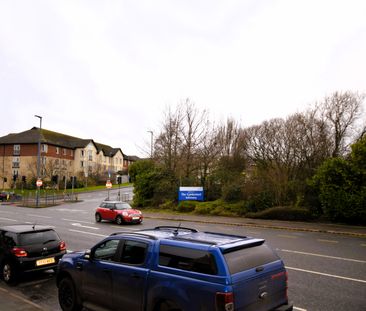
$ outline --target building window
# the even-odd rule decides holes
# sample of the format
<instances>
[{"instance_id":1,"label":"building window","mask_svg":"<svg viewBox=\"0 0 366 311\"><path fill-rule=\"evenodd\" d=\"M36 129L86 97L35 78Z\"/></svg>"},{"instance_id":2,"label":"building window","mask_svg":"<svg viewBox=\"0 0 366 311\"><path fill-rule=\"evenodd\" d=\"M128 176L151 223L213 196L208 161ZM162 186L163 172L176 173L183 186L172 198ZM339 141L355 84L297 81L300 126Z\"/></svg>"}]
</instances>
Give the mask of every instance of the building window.
<instances>
[{"instance_id":1,"label":"building window","mask_svg":"<svg viewBox=\"0 0 366 311\"><path fill-rule=\"evenodd\" d=\"M48 151L48 145L46 144L42 144L41 147L41 152L47 153Z\"/></svg>"},{"instance_id":2,"label":"building window","mask_svg":"<svg viewBox=\"0 0 366 311\"><path fill-rule=\"evenodd\" d=\"M92 156L93 154L92 150L89 150L88 153L88 159L89 161L93 161L93 156Z\"/></svg>"},{"instance_id":3,"label":"building window","mask_svg":"<svg viewBox=\"0 0 366 311\"><path fill-rule=\"evenodd\" d=\"M83 169L84 165L84 161L81 161L81 166Z\"/></svg>"},{"instance_id":4,"label":"building window","mask_svg":"<svg viewBox=\"0 0 366 311\"><path fill-rule=\"evenodd\" d=\"M81 157L84 157L84 150L81 150Z\"/></svg>"},{"instance_id":5,"label":"building window","mask_svg":"<svg viewBox=\"0 0 366 311\"><path fill-rule=\"evenodd\" d=\"M59 154L59 147L56 147L56 154Z\"/></svg>"},{"instance_id":6,"label":"building window","mask_svg":"<svg viewBox=\"0 0 366 311\"><path fill-rule=\"evenodd\" d=\"M20 168L20 158L18 157L13 157L12 166L14 168Z\"/></svg>"},{"instance_id":7,"label":"building window","mask_svg":"<svg viewBox=\"0 0 366 311\"><path fill-rule=\"evenodd\" d=\"M13 150L13 154L16 155L20 155L20 145L14 145Z\"/></svg>"},{"instance_id":8,"label":"building window","mask_svg":"<svg viewBox=\"0 0 366 311\"><path fill-rule=\"evenodd\" d=\"M64 147L63 151L63 155L66 155L67 153L67 151Z\"/></svg>"}]
</instances>

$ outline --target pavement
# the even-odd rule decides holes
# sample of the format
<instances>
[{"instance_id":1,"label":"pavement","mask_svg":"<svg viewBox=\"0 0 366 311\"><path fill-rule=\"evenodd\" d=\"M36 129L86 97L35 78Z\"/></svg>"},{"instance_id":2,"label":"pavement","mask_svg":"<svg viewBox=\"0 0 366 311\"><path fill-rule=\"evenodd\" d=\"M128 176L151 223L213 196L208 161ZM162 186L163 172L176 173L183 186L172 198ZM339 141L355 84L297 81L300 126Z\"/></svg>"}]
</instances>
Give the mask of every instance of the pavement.
<instances>
[{"instance_id":1,"label":"pavement","mask_svg":"<svg viewBox=\"0 0 366 311\"><path fill-rule=\"evenodd\" d=\"M285 221L269 220L253 219L238 217L231 217L217 216L176 214L144 212L144 217L147 219L162 219L175 221L183 227L185 222L206 223L220 225L226 225L248 227L266 228L280 230L302 231L309 232L317 232L357 237L366 239L366 226L352 226L340 224L313 222L305 222ZM21 294L15 292L11 287L7 286L4 282L0 281L0 311L37 311L41 310L46 311L43 307L33 302Z\"/></svg>"}]
</instances>

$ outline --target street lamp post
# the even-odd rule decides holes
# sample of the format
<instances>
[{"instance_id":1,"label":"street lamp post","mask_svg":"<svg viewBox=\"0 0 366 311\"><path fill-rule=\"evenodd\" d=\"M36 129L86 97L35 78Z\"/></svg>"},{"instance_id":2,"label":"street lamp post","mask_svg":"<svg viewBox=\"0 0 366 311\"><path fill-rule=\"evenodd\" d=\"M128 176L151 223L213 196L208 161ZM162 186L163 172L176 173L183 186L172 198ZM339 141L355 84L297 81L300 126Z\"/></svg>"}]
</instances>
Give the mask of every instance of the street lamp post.
<instances>
[{"instance_id":1,"label":"street lamp post","mask_svg":"<svg viewBox=\"0 0 366 311\"><path fill-rule=\"evenodd\" d=\"M38 115L35 115L35 117L39 118L40 122L39 132L38 143L38 147L37 164L37 180L41 179L40 178L40 162L41 144L41 135L42 121L42 117ZM41 187L37 185L36 202L36 207L40 206L39 205L40 188Z\"/></svg>"},{"instance_id":2,"label":"street lamp post","mask_svg":"<svg viewBox=\"0 0 366 311\"><path fill-rule=\"evenodd\" d=\"M152 160L153 156L153 131L146 131L149 132L151 135L151 139L150 146L151 150L150 151L150 156Z\"/></svg>"}]
</instances>

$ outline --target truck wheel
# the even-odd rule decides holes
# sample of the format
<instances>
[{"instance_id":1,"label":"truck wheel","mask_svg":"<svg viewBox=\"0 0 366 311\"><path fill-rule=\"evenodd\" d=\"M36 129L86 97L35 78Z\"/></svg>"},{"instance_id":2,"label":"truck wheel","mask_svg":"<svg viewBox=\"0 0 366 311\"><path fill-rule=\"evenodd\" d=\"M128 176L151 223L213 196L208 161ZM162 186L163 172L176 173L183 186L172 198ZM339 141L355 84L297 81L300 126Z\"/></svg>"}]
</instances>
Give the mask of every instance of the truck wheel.
<instances>
[{"instance_id":1,"label":"truck wheel","mask_svg":"<svg viewBox=\"0 0 366 311\"><path fill-rule=\"evenodd\" d=\"M95 221L97 222L101 222L102 219L100 214L98 213L96 213L95 216Z\"/></svg>"},{"instance_id":2,"label":"truck wheel","mask_svg":"<svg viewBox=\"0 0 366 311\"><path fill-rule=\"evenodd\" d=\"M123 220L121 216L120 215L116 217L116 222L119 226L120 225L123 223Z\"/></svg>"},{"instance_id":3,"label":"truck wheel","mask_svg":"<svg viewBox=\"0 0 366 311\"><path fill-rule=\"evenodd\" d=\"M59 304L62 310L65 311L81 311L83 307L81 306L83 305L78 302L77 292L76 294L75 286L73 282L70 278L66 277L61 280L58 287L58 296Z\"/></svg>"}]
</instances>

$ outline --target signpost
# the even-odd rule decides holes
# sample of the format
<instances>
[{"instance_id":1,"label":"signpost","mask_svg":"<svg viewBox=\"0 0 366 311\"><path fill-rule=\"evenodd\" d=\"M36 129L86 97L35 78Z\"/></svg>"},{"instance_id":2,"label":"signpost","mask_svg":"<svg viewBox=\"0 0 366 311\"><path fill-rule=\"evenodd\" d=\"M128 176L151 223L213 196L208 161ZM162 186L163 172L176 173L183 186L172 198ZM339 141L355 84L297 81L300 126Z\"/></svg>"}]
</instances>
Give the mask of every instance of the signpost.
<instances>
[{"instance_id":1,"label":"signpost","mask_svg":"<svg viewBox=\"0 0 366 311\"><path fill-rule=\"evenodd\" d=\"M203 187L179 187L179 196L178 200L181 201L188 200L203 201L204 199L204 194Z\"/></svg>"},{"instance_id":2,"label":"signpost","mask_svg":"<svg viewBox=\"0 0 366 311\"><path fill-rule=\"evenodd\" d=\"M40 190L40 186L41 187L43 183L41 179L39 177L36 182L37 189L36 198L36 207L40 206L39 205Z\"/></svg>"},{"instance_id":3,"label":"signpost","mask_svg":"<svg viewBox=\"0 0 366 311\"><path fill-rule=\"evenodd\" d=\"M109 196L110 188L112 188L112 184L110 180L107 180L106 185L106 186L108 190L108 198L107 198L109 201Z\"/></svg>"}]
</instances>

